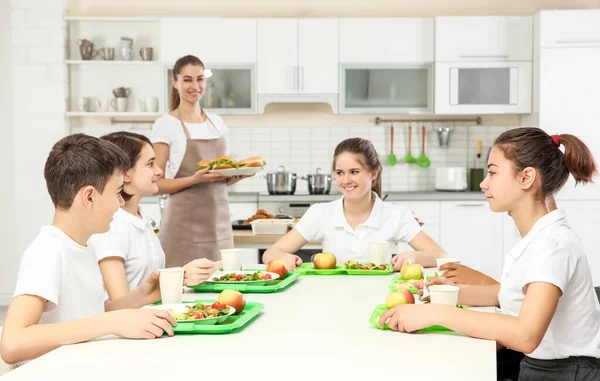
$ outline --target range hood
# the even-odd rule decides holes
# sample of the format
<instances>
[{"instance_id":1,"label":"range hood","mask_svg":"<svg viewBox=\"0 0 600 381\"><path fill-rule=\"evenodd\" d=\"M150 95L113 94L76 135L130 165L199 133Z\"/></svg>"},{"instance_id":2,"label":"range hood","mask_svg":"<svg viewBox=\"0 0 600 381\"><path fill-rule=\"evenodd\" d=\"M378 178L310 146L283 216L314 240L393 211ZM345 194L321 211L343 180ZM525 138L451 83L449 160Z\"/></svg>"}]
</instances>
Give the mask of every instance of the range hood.
<instances>
[{"instance_id":1,"label":"range hood","mask_svg":"<svg viewBox=\"0 0 600 381\"><path fill-rule=\"evenodd\" d=\"M257 110L259 114L263 114L267 105L273 103L324 103L329 104L334 114L338 114L338 94L258 94Z\"/></svg>"}]
</instances>

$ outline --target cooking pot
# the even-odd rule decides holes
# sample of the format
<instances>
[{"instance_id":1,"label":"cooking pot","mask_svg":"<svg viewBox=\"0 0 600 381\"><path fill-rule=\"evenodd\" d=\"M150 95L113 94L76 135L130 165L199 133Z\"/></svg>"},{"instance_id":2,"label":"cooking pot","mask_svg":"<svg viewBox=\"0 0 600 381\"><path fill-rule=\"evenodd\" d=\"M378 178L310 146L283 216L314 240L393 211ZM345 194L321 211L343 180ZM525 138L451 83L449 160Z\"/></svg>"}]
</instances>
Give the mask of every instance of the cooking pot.
<instances>
[{"instance_id":1,"label":"cooking pot","mask_svg":"<svg viewBox=\"0 0 600 381\"><path fill-rule=\"evenodd\" d=\"M331 184L332 178L331 174L324 174L320 173L322 169L317 167L316 174L309 174L305 176L301 176L300 178L308 181L308 188L309 194L313 195L320 194L329 194L331 188Z\"/></svg>"},{"instance_id":2,"label":"cooking pot","mask_svg":"<svg viewBox=\"0 0 600 381\"><path fill-rule=\"evenodd\" d=\"M295 192L297 175L294 173L286 172L284 167L280 166L277 172L268 173L262 177L267 179L267 186L269 194L274 195L293 195Z\"/></svg>"}]
</instances>

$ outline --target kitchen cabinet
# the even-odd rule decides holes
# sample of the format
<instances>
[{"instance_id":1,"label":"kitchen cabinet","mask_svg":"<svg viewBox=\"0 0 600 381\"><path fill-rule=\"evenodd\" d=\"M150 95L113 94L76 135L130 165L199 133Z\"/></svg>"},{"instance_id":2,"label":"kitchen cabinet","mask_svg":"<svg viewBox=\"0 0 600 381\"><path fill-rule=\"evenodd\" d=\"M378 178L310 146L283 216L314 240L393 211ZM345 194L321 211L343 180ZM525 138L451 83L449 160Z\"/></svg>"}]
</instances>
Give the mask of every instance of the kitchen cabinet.
<instances>
[{"instance_id":1,"label":"kitchen cabinet","mask_svg":"<svg viewBox=\"0 0 600 381\"><path fill-rule=\"evenodd\" d=\"M306 19L274 18L258 19L258 94L334 94L338 92L338 20L333 18Z\"/></svg>"},{"instance_id":2,"label":"kitchen cabinet","mask_svg":"<svg viewBox=\"0 0 600 381\"><path fill-rule=\"evenodd\" d=\"M190 54L197 56L209 67L214 64L240 64L257 63L257 20L253 18L194 17L162 17L160 24L162 55L162 61L172 65L178 58Z\"/></svg>"},{"instance_id":3,"label":"kitchen cabinet","mask_svg":"<svg viewBox=\"0 0 600 381\"><path fill-rule=\"evenodd\" d=\"M536 16L536 23L540 25L538 45L544 48L583 47L589 47L593 46L600 47L600 10L596 9L591 10L553 10L543 11Z\"/></svg>"},{"instance_id":4,"label":"kitchen cabinet","mask_svg":"<svg viewBox=\"0 0 600 381\"><path fill-rule=\"evenodd\" d=\"M436 201L424 201L422 202L392 202L394 203L408 208L419 221L423 223L422 230L435 241L439 243L440 235L440 202ZM397 249L393 252L397 253L414 251L407 243L398 243Z\"/></svg>"},{"instance_id":5,"label":"kitchen cabinet","mask_svg":"<svg viewBox=\"0 0 600 381\"><path fill-rule=\"evenodd\" d=\"M459 202L449 201L442 201L440 211L440 244L450 257L460 258L462 264L482 272L498 280L500 279L502 268L502 252L503 248L502 231L502 215L491 211L487 202L463 201Z\"/></svg>"},{"instance_id":6,"label":"kitchen cabinet","mask_svg":"<svg viewBox=\"0 0 600 381\"><path fill-rule=\"evenodd\" d=\"M385 64L434 62L434 20L430 18L341 18L339 28L340 32L339 55L339 63L362 64Z\"/></svg>"},{"instance_id":7,"label":"kitchen cabinet","mask_svg":"<svg viewBox=\"0 0 600 381\"><path fill-rule=\"evenodd\" d=\"M533 18L525 16L468 16L466 17L436 17L435 22L435 52L436 62L467 61L532 61Z\"/></svg>"}]
</instances>

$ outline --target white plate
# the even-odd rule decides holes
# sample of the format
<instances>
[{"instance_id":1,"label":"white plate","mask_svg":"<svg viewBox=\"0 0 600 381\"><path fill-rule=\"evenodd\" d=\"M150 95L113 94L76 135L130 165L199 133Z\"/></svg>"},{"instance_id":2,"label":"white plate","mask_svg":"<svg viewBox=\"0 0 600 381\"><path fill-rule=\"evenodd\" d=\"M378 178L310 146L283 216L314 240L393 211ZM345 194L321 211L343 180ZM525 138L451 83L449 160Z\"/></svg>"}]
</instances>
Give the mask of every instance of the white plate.
<instances>
[{"instance_id":1,"label":"white plate","mask_svg":"<svg viewBox=\"0 0 600 381\"><path fill-rule=\"evenodd\" d=\"M193 306L198 303L183 303L181 304L174 304L156 305L146 306L143 308L150 308L160 310L164 310L166 311L171 310L176 313L180 313L187 312L188 310L187 306ZM197 320L177 320L177 322L189 322L202 321L207 323L226 318L231 315L235 313L235 308L230 306L226 306L230 308L229 314L216 317Z\"/></svg>"},{"instance_id":2,"label":"white plate","mask_svg":"<svg viewBox=\"0 0 600 381\"><path fill-rule=\"evenodd\" d=\"M255 174L263 169L262 167L248 167L244 168L233 168L217 170L210 170L209 173L220 173L227 177L238 176L250 176Z\"/></svg>"},{"instance_id":3,"label":"white plate","mask_svg":"<svg viewBox=\"0 0 600 381\"><path fill-rule=\"evenodd\" d=\"M232 274L232 273L245 275L246 274L252 274L258 271L242 271L230 272L218 271L211 275L210 279L205 281L204 283L213 283L236 284L258 284L262 283L263 284L271 282L279 278L278 274L271 272L263 271L259 271L265 274L270 274L272 278L267 280L245 281L217 281L211 280L215 277L220 277L227 274Z\"/></svg>"}]
</instances>

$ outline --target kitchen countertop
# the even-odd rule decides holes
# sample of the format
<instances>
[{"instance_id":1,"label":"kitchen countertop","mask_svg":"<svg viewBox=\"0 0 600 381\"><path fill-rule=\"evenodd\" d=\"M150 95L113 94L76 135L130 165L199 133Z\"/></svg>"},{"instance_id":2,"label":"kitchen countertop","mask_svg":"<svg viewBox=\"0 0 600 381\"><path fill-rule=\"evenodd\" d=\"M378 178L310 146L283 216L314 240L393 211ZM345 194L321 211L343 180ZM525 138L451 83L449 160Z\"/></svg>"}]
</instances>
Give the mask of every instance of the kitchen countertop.
<instances>
[{"instance_id":1,"label":"kitchen countertop","mask_svg":"<svg viewBox=\"0 0 600 381\"><path fill-rule=\"evenodd\" d=\"M370 326L368 320L375 305L385 303L391 276L302 276L289 288L282 292L271 294L245 294L248 301L264 303L265 307L261 314L244 329L235 333L222 335L182 335L151 340L127 340L110 337L85 343L63 346L3 376L6 381L18 380L45 379L54 374L65 380L78 379L93 380L188 379L205 374L221 375L226 374L249 381L299 380L385 380L395 373L403 379L421 380L425 374L427 380L496 381L496 342L447 333L407 334L379 330ZM184 294L184 300L217 299L218 293L195 294ZM471 308L494 313L494 308ZM435 269L426 269L427 275Z\"/></svg>"},{"instance_id":2,"label":"kitchen countertop","mask_svg":"<svg viewBox=\"0 0 600 381\"><path fill-rule=\"evenodd\" d=\"M234 244L236 248L246 248L265 249L269 247L284 235L260 234L254 235L251 230L234 230L233 233ZM322 249L321 242L316 241L314 242L308 242L302 249Z\"/></svg>"}]
</instances>

